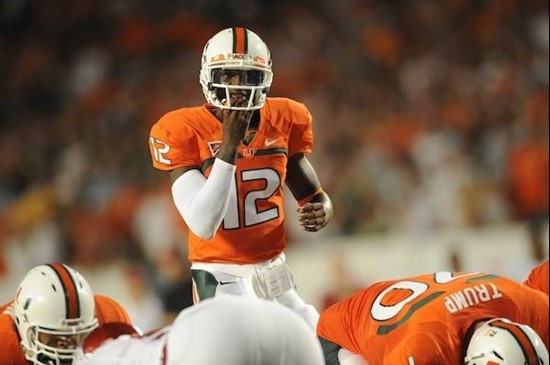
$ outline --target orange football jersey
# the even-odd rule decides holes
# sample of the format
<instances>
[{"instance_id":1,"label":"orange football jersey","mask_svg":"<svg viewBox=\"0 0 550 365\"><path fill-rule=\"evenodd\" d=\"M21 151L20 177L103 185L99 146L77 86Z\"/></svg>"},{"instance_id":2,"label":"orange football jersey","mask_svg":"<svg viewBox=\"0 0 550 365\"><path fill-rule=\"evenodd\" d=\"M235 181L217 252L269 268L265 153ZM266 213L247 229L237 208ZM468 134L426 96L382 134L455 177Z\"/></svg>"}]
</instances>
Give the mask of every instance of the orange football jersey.
<instances>
[{"instance_id":1,"label":"orange football jersey","mask_svg":"<svg viewBox=\"0 0 550 365\"><path fill-rule=\"evenodd\" d=\"M498 317L502 317L531 326L543 339L547 347L549 338L548 296L514 281L485 273L440 273L378 283L357 292L348 298L330 307L321 314L317 330L319 336L361 356L371 365L463 365L463 339L470 326L476 321Z\"/></svg>"},{"instance_id":2,"label":"orange football jersey","mask_svg":"<svg viewBox=\"0 0 550 365\"><path fill-rule=\"evenodd\" d=\"M203 240L189 231L189 259L195 262L218 262L251 263L267 260L280 254L286 246L283 203L283 186L286 176L286 166L288 157L301 152L308 153L312 150L313 139L311 115L305 106L292 100L283 98L268 98L265 105L260 111L260 123L253 140L248 145L240 144L236 163L235 186L231 193L229 205L223 221L215 236L209 240ZM167 171L182 167L198 167L204 175L208 176L222 140L222 123L204 106L180 109L166 114L152 127L149 143L154 167Z\"/></svg>"},{"instance_id":3,"label":"orange football jersey","mask_svg":"<svg viewBox=\"0 0 550 365\"><path fill-rule=\"evenodd\" d=\"M31 365L24 357L20 347L20 339L14 322L10 313L12 302L8 302L0 308L0 365ZM128 314L122 306L112 299L108 297L99 295L94 296L95 302L96 314L99 324L114 322L121 322L130 324L130 319Z\"/></svg>"},{"instance_id":4,"label":"orange football jersey","mask_svg":"<svg viewBox=\"0 0 550 365\"><path fill-rule=\"evenodd\" d=\"M533 269L524 284L530 287L541 291L549 295L549 261L547 260L541 264Z\"/></svg>"}]
</instances>

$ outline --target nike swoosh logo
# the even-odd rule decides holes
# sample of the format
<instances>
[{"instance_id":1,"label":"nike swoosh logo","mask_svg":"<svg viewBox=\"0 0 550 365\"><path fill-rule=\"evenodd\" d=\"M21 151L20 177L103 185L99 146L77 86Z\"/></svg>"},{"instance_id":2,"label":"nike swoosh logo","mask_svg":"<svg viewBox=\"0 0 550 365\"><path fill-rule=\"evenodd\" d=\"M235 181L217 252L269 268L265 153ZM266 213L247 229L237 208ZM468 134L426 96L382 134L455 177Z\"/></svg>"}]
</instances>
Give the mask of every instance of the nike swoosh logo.
<instances>
[{"instance_id":1,"label":"nike swoosh logo","mask_svg":"<svg viewBox=\"0 0 550 365\"><path fill-rule=\"evenodd\" d=\"M267 138L265 141L265 146L268 147L272 145L281 139L280 137L275 139L271 139Z\"/></svg>"},{"instance_id":2,"label":"nike swoosh logo","mask_svg":"<svg viewBox=\"0 0 550 365\"><path fill-rule=\"evenodd\" d=\"M235 281L227 282L225 282L219 281L219 285L224 285L237 283Z\"/></svg>"}]
</instances>

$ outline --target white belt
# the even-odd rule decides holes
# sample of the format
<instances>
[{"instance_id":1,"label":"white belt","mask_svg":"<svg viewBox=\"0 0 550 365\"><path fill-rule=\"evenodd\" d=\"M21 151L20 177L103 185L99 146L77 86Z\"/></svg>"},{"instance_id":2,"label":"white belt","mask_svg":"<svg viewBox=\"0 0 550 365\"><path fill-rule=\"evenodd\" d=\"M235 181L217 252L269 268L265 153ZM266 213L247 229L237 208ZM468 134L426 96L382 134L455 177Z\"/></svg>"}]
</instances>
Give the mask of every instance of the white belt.
<instances>
[{"instance_id":1,"label":"white belt","mask_svg":"<svg viewBox=\"0 0 550 365\"><path fill-rule=\"evenodd\" d=\"M278 260L281 260L281 262L286 262L286 258L284 253L282 253L274 258L269 260L256 263L252 264L242 264L220 263L193 262L191 266L191 270L200 270L209 271L214 270L218 271L239 277L246 277L253 274L257 268L265 267Z\"/></svg>"},{"instance_id":2,"label":"white belt","mask_svg":"<svg viewBox=\"0 0 550 365\"><path fill-rule=\"evenodd\" d=\"M270 260L253 264L245 264L241 265L237 264L215 263L193 263L190 269L197 270L202 270L210 272L219 272L242 278L245 282L246 287L250 288L255 292L258 297L269 299L276 298L295 287L294 277L286 262L284 252Z\"/></svg>"}]
</instances>

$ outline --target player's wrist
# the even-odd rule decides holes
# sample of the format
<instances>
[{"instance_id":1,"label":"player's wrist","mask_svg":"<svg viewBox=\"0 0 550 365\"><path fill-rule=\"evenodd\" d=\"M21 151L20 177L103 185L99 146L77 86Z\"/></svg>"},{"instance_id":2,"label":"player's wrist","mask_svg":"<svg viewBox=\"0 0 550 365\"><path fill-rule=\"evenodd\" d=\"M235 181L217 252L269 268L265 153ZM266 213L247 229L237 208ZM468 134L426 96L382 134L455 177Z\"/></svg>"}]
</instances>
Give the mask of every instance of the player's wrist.
<instances>
[{"instance_id":1,"label":"player's wrist","mask_svg":"<svg viewBox=\"0 0 550 365\"><path fill-rule=\"evenodd\" d=\"M216 171L224 171L223 174L228 173L232 176L234 173L236 168L234 164L228 162L223 160L216 156L212 170L213 172L215 167ZM212 177L212 172L211 175Z\"/></svg>"},{"instance_id":2,"label":"player's wrist","mask_svg":"<svg viewBox=\"0 0 550 365\"><path fill-rule=\"evenodd\" d=\"M240 144L244 136L237 136L228 134L223 136L221 147L225 147L223 146L234 148L236 149Z\"/></svg>"},{"instance_id":3,"label":"player's wrist","mask_svg":"<svg viewBox=\"0 0 550 365\"><path fill-rule=\"evenodd\" d=\"M334 213L333 206L332 202L330 198L327 194L323 192L323 201L322 201L325 212L325 217L326 223L330 222L333 217Z\"/></svg>"},{"instance_id":4,"label":"player's wrist","mask_svg":"<svg viewBox=\"0 0 550 365\"><path fill-rule=\"evenodd\" d=\"M216 153L216 158L217 158L226 162L234 165L236 160L237 154L237 148L238 144L236 144L233 142L226 143L225 140L220 147L220 148L217 154Z\"/></svg>"}]
</instances>

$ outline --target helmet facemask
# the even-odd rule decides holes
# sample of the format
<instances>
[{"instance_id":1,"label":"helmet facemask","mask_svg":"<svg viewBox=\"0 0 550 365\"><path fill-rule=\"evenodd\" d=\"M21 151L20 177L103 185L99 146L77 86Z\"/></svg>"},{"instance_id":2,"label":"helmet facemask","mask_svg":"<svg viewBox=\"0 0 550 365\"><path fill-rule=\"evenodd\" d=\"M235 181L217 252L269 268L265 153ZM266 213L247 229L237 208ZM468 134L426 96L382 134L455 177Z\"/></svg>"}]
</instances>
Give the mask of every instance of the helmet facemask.
<instances>
[{"instance_id":1,"label":"helmet facemask","mask_svg":"<svg viewBox=\"0 0 550 365\"><path fill-rule=\"evenodd\" d=\"M214 66L208 66L201 71L201 76L200 80L207 100L210 104L222 109L239 110L256 110L262 108L265 103L271 82L272 76L272 72L263 68L250 66L246 67L242 64L240 67L222 66L216 65ZM234 106L235 95L243 96L247 101L245 106Z\"/></svg>"},{"instance_id":2,"label":"helmet facemask","mask_svg":"<svg viewBox=\"0 0 550 365\"><path fill-rule=\"evenodd\" d=\"M35 364L50 365L71 365L76 358L78 348L82 343L84 339L98 324L97 319L92 323L85 326L76 327L66 330L52 329L39 326L32 326L27 329L27 341L22 341L22 346L27 359Z\"/></svg>"}]
</instances>

